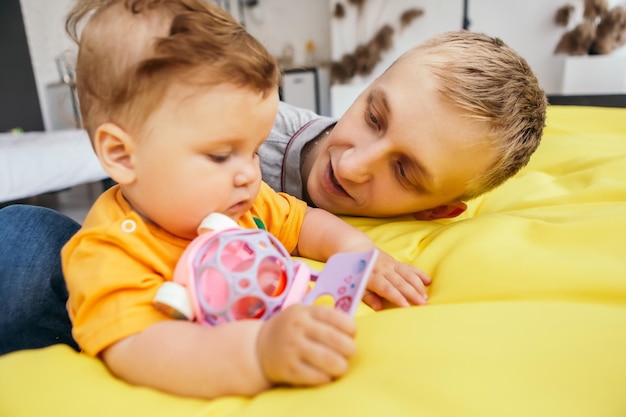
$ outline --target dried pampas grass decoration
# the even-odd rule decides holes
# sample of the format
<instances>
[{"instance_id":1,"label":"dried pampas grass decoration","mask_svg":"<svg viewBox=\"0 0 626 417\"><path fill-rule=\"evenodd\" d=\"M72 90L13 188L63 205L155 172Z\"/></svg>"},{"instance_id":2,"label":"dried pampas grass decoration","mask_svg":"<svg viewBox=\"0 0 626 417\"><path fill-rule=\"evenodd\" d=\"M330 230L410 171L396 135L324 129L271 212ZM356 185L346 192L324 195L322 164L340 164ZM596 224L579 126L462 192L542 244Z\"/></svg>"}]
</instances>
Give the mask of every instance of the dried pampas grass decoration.
<instances>
[{"instance_id":1,"label":"dried pampas grass decoration","mask_svg":"<svg viewBox=\"0 0 626 417\"><path fill-rule=\"evenodd\" d=\"M362 10L366 0L348 0L348 3L358 8L359 13L363 11Z\"/></svg>"},{"instance_id":2,"label":"dried pampas grass decoration","mask_svg":"<svg viewBox=\"0 0 626 417\"><path fill-rule=\"evenodd\" d=\"M424 13L423 9L415 8L407 10L400 15L400 25L402 29L403 29L408 26L416 19L422 16Z\"/></svg>"},{"instance_id":3,"label":"dried pampas grass decoration","mask_svg":"<svg viewBox=\"0 0 626 417\"><path fill-rule=\"evenodd\" d=\"M394 29L389 25L385 25L375 34L373 38L369 43L373 45L375 52L384 52L392 48L393 43L393 39Z\"/></svg>"},{"instance_id":4,"label":"dried pampas grass decoration","mask_svg":"<svg viewBox=\"0 0 626 417\"><path fill-rule=\"evenodd\" d=\"M555 49L555 53L561 53L570 55L609 54L626 44L626 2L609 9L608 0L584 0L583 21L562 36ZM567 26L574 8L571 4L558 8L555 18L555 22L560 25Z\"/></svg>"},{"instance_id":5,"label":"dried pampas grass decoration","mask_svg":"<svg viewBox=\"0 0 626 417\"><path fill-rule=\"evenodd\" d=\"M367 44L358 45L353 53L349 54L344 54L340 62L333 62L331 65L331 83L345 83L357 75L365 76L371 74L375 67L382 59L382 54L391 48L393 44L392 38L393 38L394 29L389 25L384 25Z\"/></svg>"},{"instance_id":6,"label":"dried pampas grass decoration","mask_svg":"<svg viewBox=\"0 0 626 417\"><path fill-rule=\"evenodd\" d=\"M626 43L626 6L624 7L617 7L610 10L604 17L597 26L595 39L590 48L590 54L608 54Z\"/></svg>"},{"instance_id":7,"label":"dried pampas grass decoration","mask_svg":"<svg viewBox=\"0 0 626 417\"><path fill-rule=\"evenodd\" d=\"M381 62L383 53L391 49L393 45L393 37L395 30L391 25L387 24L380 28L368 42L357 45L353 53L344 54L340 60L332 62L330 66L331 84L342 84L347 82L357 75L362 76L370 75L374 70L377 64ZM410 25L416 19L424 15L423 9L413 8L404 11L399 18L399 26L403 29ZM341 18L346 15L341 2L335 5L334 17ZM366 0L348 0L348 3L359 7L360 13Z\"/></svg>"},{"instance_id":8,"label":"dried pampas grass decoration","mask_svg":"<svg viewBox=\"0 0 626 417\"><path fill-rule=\"evenodd\" d=\"M572 30L564 34L555 49L555 53L565 53L569 55L579 56L580 55L587 55L590 48L595 38L596 32L596 28L593 22L585 20L585 21L579 24Z\"/></svg>"},{"instance_id":9,"label":"dried pampas grass decoration","mask_svg":"<svg viewBox=\"0 0 626 417\"><path fill-rule=\"evenodd\" d=\"M584 0L584 8L583 17L587 20L594 20L603 16L608 12L609 8L608 0Z\"/></svg>"},{"instance_id":10,"label":"dried pampas grass decoration","mask_svg":"<svg viewBox=\"0 0 626 417\"><path fill-rule=\"evenodd\" d=\"M341 3L339 2L335 4L334 13L333 11L333 16L338 19L342 19L345 17L345 13L346 14L344 5Z\"/></svg>"},{"instance_id":11,"label":"dried pampas grass decoration","mask_svg":"<svg viewBox=\"0 0 626 417\"><path fill-rule=\"evenodd\" d=\"M569 24L570 20L575 9L573 5L565 5L558 9L555 15L554 20L555 24L565 27Z\"/></svg>"}]
</instances>

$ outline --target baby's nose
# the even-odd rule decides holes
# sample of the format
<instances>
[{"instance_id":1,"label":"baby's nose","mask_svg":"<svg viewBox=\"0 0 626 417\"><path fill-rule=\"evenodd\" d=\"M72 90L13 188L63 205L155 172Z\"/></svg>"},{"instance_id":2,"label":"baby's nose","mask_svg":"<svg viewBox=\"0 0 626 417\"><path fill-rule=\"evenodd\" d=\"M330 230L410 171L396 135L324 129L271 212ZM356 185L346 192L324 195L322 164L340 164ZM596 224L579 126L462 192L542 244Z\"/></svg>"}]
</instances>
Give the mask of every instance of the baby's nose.
<instances>
[{"instance_id":1,"label":"baby's nose","mask_svg":"<svg viewBox=\"0 0 626 417\"><path fill-rule=\"evenodd\" d=\"M260 175L260 168L258 162L254 162L243 165L234 176L234 185L238 187L248 185L257 181Z\"/></svg>"}]
</instances>

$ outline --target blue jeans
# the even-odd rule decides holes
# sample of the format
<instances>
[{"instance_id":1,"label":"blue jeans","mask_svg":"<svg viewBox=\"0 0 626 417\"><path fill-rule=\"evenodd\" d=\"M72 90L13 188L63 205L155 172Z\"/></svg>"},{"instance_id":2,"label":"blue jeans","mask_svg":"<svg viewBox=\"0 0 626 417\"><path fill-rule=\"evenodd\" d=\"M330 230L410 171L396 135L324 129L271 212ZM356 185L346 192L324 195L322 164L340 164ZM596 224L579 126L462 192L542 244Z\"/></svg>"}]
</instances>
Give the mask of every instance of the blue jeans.
<instances>
[{"instance_id":1,"label":"blue jeans","mask_svg":"<svg viewBox=\"0 0 626 417\"><path fill-rule=\"evenodd\" d=\"M61 269L60 250L73 234L79 229L80 225L68 217L47 208L22 205L12 205L0 209L0 355L17 350L37 348L62 343L79 350L71 335L71 324L65 307L68 295Z\"/></svg>"}]
</instances>

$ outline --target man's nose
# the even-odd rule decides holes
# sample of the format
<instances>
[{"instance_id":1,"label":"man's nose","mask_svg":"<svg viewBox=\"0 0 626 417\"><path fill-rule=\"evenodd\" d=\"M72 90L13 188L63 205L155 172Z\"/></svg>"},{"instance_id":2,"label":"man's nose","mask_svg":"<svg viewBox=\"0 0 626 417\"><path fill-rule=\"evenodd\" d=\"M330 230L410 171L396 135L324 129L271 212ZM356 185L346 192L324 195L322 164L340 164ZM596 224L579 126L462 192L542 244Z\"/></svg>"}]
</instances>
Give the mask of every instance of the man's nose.
<instances>
[{"instance_id":1,"label":"man's nose","mask_svg":"<svg viewBox=\"0 0 626 417\"><path fill-rule=\"evenodd\" d=\"M385 145L381 142L370 142L370 143L348 149L344 152L336 167L334 167L336 176L342 179L358 183L363 183L369 181L378 172L379 174L384 167L383 163L386 153Z\"/></svg>"}]
</instances>

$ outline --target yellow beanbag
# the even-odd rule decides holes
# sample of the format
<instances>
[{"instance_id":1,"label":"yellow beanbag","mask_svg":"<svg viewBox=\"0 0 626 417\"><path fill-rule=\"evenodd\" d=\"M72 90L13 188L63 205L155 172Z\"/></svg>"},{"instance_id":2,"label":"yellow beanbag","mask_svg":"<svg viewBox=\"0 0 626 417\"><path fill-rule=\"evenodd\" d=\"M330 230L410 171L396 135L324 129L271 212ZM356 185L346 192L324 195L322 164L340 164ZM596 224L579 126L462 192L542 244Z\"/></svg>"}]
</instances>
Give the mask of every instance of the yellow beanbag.
<instances>
[{"instance_id":1,"label":"yellow beanbag","mask_svg":"<svg viewBox=\"0 0 626 417\"><path fill-rule=\"evenodd\" d=\"M0 357L0 416L184 416L203 417L226 416L564 416L626 416L626 178L626 109L550 106L544 140L528 166L500 188L471 202L468 211L455 220L420 222L405 218L386 220L352 218L346 219L373 237L382 249L427 271L433 278L428 306L372 313L363 308L358 318L357 352L345 377L327 386L316 388L276 388L252 398L231 397L210 401L174 397L147 388L133 387L112 377L101 363L62 346L14 353Z\"/></svg>"}]
</instances>

